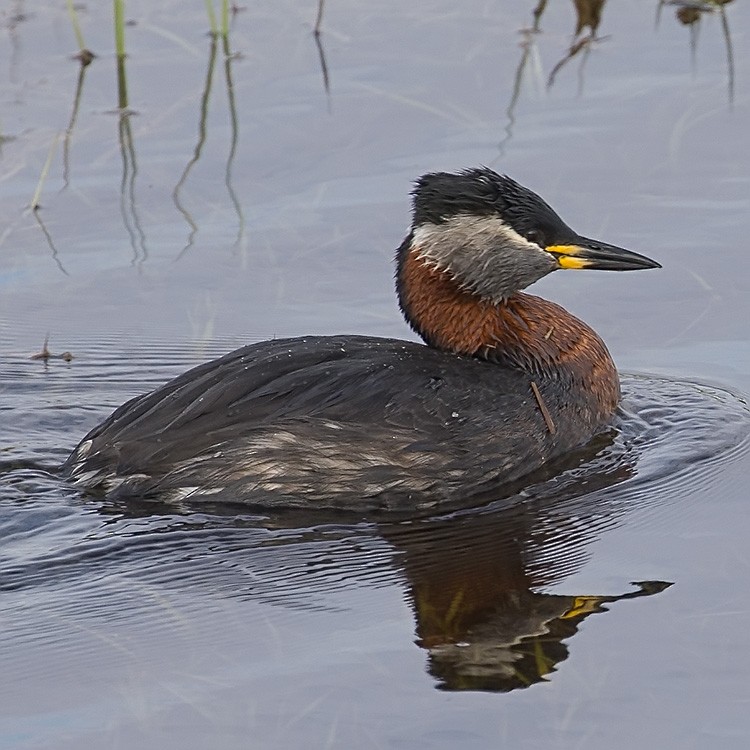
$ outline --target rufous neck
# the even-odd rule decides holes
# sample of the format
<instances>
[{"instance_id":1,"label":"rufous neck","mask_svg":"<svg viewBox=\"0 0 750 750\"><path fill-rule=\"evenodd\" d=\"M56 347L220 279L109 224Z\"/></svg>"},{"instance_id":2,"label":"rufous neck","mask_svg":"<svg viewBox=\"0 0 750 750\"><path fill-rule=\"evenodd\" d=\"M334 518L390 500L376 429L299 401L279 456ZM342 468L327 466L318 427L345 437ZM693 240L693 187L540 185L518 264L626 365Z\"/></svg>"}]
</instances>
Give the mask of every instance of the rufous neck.
<instances>
[{"instance_id":1,"label":"rufous neck","mask_svg":"<svg viewBox=\"0 0 750 750\"><path fill-rule=\"evenodd\" d=\"M464 354L512 366L541 378L567 376L572 380L602 388L610 381L615 404L619 395L619 385L614 364L603 342L591 328L556 304L532 295L516 293L501 304L493 304L465 290L447 273L424 262L411 250L400 255L397 282L400 306L409 324L430 346L460 354Z\"/></svg>"}]
</instances>

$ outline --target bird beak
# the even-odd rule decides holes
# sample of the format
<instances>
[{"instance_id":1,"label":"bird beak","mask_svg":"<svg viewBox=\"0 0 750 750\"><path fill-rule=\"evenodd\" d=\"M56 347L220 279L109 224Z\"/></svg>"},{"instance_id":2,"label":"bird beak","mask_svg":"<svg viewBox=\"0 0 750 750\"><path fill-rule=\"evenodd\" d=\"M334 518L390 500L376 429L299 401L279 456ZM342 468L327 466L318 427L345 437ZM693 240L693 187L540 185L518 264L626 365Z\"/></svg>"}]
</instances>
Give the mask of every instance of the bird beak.
<instances>
[{"instance_id":1,"label":"bird beak","mask_svg":"<svg viewBox=\"0 0 750 750\"><path fill-rule=\"evenodd\" d=\"M555 257L560 267L566 269L589 269L622 271L661 268L660 264L642 255L619 247L582 237L578 237L577 244L548 246L545 250Z\"/></svg>"}]
</instances>

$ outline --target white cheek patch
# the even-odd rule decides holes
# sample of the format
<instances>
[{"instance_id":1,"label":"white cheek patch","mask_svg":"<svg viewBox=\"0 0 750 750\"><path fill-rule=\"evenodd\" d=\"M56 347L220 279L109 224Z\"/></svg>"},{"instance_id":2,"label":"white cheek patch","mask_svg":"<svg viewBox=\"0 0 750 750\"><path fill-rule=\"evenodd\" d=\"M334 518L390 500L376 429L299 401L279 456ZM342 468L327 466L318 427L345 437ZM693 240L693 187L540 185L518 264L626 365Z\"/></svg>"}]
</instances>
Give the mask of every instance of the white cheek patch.
<instances>
[{"instance_id":1,"label":"white cheek patch","mask_svg":"<svg viewBox=\"0 0 750 750\"><path fill-rule=\"evenodd\" d=\"M529 241L507 224L498 216L478 216L462 214L452 217L441 224L425 223L415 228L412 243L418 258L433 267L449 273L462 289L468 290L494 303L499 302L551 271L555 265L548 253L535 243Z\"/></svg>"},{"instance_id":2,"label":"white cheek patch","mask_svg":"<svg viewBox=\"0 0 750 750\"><path fill-rule=\"evenodd\" d=\"M441 239L441 230L439 226L432 224L422 224L414 232L412 242L412 246L416 251L416 257L430 266L443 271L447 265L447 260L445 252L439 251L443 243Z\"/></svg>"},{"instance_id":3,"label":"white cheek patch","mask_svg":"<svg viewBox=\"0 0 750 750\"><path fill-rule=\"evenodd\" d=\"M418 257L441 268L449 268L456 262L468 258L474 263L480 265L484 262L491 262L491 255L501 246L512 247L518 250L540 251L539 246L527 240L498 217L491 216L479 217L464 214L453 217L442 224L424 223L414 230L413 245L418 248Z\"/></svg>"}]
</instances>

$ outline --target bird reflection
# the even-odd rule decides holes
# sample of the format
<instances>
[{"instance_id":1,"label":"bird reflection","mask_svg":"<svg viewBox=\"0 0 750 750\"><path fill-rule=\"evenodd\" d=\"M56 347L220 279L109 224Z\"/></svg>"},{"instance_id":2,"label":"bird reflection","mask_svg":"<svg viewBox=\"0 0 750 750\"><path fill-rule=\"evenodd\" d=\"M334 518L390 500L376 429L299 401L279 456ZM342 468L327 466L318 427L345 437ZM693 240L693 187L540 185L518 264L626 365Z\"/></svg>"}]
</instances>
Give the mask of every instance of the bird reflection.
<instances>
[{"instance_id":1,"label":"bird reflection","mask_svg":"<svg viewBox=\"0 0 750 750\"><path fill-rule=\"evenodd\" d=\"M585 470L569 472L541 484L530 494L500 512L488 511L380 530L399 552L399 563L408 582L408 592L416 622L416 643L428 652L428 669L441 689L498 691L505 692L543 681L568 655L567 642L589 615L607 611L605 604L658 593L672 584L660 581L638 582L635 590L626 593L566 595L546 593L540 589L565 580L587 560L586 548L628 508L625 502L606 503L603 490L632 476L628 461L618 464L606 447L592 447L599 453L585 462Z\"/></svg>"},{"instance_id":2,"label":"bird reflection","mask_svg":"<svg viewBox=\"0 0 750 750\"><path fill-rule=\"evenodd\" d=\"M660 593L671 584L660 581L638 582L634 590L614 592L549 593L548 587L562 583L588 561L590 545L651 496L647 493L634 496L633 486L643 446L642 423L637 419L627 419L583 448L528 478L503 497L486 498L484 505L429 518L403 518L388 514L369 522L313 510L285 512L275 515L237 516L237 507L200 505L200 509L182 508L184 515L174 513L176 507L134 502L110 501L99 508L130 539L128 555L120 555L130 571L141 568L133 555L143 554L146 571L185 579L194 591L197 579L213 593L223 591L230 596L299 608L326 609L328 596L347 581L361 585L374 581L403 585L413 613L416 644L427 652L428 669L440 689L506 692L544 681L569 654L569 642L585 618L606 611L609 603ZM153 567L153 538L159 539L160 566ZM164 564L172 553L190 566ZM132 526L126 518L151 519Z\"/></svg>"}]
</instances>

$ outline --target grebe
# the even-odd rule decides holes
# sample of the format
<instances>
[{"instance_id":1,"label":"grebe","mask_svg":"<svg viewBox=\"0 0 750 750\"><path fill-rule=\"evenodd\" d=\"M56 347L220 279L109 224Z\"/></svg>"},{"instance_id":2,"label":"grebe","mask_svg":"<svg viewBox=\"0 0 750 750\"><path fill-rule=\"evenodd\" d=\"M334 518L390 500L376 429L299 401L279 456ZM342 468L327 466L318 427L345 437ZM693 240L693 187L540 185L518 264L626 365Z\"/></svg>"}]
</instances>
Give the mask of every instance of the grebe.
<instances>
[{"instance_id":1,"label":"grebe","mask_svg":"<svg viewBox=\"0 0 750 750\"><path fill-rule=\"evenodd\" d=\"M519 291L556 269L634 270L661 267L644 256L578 235L536 193L484 166L455 173L429 173L418 179L413 190L413 225L397 252L396 284L400 308L410 326L426 343L352 335L279 339L246 346L185 373L152 392L126 402L84 438L64 464L63 471L78 486L114 497L153 498L164 502L203 501L283 508L422 509L462 501L515 481L587 441L611 419L621 397L617 370L603 342L591 328L552 302Z\"/></svg>"}]
</instances>

